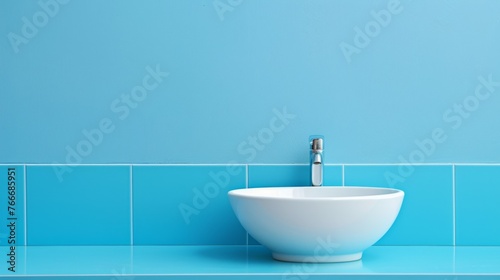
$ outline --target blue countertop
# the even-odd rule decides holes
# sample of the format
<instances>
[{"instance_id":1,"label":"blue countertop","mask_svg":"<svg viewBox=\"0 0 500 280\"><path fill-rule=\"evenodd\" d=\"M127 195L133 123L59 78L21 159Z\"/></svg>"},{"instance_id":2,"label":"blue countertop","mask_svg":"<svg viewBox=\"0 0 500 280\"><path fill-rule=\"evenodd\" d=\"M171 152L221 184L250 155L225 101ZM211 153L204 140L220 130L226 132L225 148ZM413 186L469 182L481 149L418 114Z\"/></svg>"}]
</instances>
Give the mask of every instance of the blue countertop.
<instances>
[{"instance_id":1,"label":"blue countertop","mask_svg":"<svg viewBox=\"0 0 500 280\"><path fill-rule=\"evenodd\" d=\"M70 277L76 279L85 278L122 280L127 279L201 279L292 279L296 280L317 279L418 279L500 279L500 246L494 247L407 246L375 246L366 250L362 260L353 262L316 264L279 262L272 259L268 250L261 246L84 246L29 246L15 248L15 273L7 269L12 265L8 263L10 251L8 247L0 247L0 277L59 279Z\"/></svg>"}]
</instances>

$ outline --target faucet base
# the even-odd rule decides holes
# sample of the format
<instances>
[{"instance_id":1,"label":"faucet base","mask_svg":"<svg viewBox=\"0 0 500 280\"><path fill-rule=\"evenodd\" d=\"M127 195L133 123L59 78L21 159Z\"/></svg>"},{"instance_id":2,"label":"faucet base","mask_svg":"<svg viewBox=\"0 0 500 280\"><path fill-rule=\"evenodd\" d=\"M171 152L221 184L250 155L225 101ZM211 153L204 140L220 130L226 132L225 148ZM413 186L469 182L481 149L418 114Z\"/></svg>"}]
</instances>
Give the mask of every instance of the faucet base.
<instances>
[{"instance_id":1,"label":"faucet base","mask_svg":"<svg viewBox=\"0 0 500 280\"><path fill-rule=\"evenodd\" d=\"M320 255L322 254L316 255L294 255L277 253L273 252L272 255L273 258L280 261L293 262L320 263L343 262L347 262L360 260L362 257L362 252L352 254L338 255Z\"/></svg>"}]
</instances>

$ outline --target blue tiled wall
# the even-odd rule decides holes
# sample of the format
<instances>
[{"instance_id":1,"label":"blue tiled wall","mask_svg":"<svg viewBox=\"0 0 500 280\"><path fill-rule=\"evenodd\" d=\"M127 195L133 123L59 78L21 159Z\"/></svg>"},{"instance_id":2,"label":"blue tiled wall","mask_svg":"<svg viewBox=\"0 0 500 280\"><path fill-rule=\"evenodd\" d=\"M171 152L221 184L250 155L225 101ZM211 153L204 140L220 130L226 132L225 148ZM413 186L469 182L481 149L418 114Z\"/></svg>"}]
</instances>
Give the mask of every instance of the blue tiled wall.
<instances>
[{"instance_id":1,"label":"blue tiled wall","mask_svg":"<svg viewBox=\"0 0 500 280\"><path fill-rule=\"evenodd\" d=\"M70 166L72 172L60 182L55 171L61 167L37 165L18 166L2 165L0 169L7 185L9 168L16 168L16 244L43 245L232 245L257 244L243 229L234 215L227 197L227 192L232 189L272 186L298 186L307 184L308 165L108 165ZM500 245L500 206L497 202L500 167L496 165L328 165L325 169L325 184L339 187L350 186L394 187L405 191L405 199L399 215L391 229L377 244L382 245ZM4 228L0 231L4 245L8 240L9 231ZM0 211L0 219L7 221L7 211Z\"/></svg>"},{"instance_id":2,"label":"blue tiled wall","mask_svg":"<svg viewBox=\"0 0 500 280\"><path fill-rule=\"evenodd\" d=\"M72 167L72 172L65 177L63 181L59 181L52 166L30 166L27 170L27 236L29 245L43 245L47 244L58 245L90 245L101 244L118 245L131 244L131 221L130 217L131 209L131 188L129 167L125 166L86 166Z\"/></svg>"},{"instance_id":3,"label":"blue tiled wall","mask_svg":"<svg viewBox=\"0 0 500 280\"><path fill-rule=\"evenodd\" d=\"M327 162L332 163L400 163L437 131L442 134L422 160L426 162L498 162L500 158L498 125L500 100L500 24L498 13L500 2L493 0L360 0L356 1L260 0L233 1L223 0L150 0L146 2L137 0L1 0L0 5L0 128L2 135L0 158L3 163L87 163L173 163L226 164L232 161L244 164L267 163L306 163L308 154L303 151L303 142L310 134L324 134L329 140Z\"/></svg>"},{"instance_id":4,"label":"blue tiled wall","mask_svg":"<svg viewBox=\"0 0 500 280\"><path fill-rule=\"evenodd\" d=\"M183 244L254 244L234 217L225 193L233 188L307 184L307 138L313 134L325 135L326 158L325 183L332 186L363 185L401 188L407 193L399 218L378 245L500 245L499 197L500 125L500 83L500 1L399 0L321 1L258 0L246 1L125 0L0 0L0 170L4 196L0 196L0 222L13 227L0 226L0 246L15 240L16 245ZM15 181L15 193L9 194L8 185ZM13 213L6 208L15 200Z\"/></svg>"},{"instance_id":5,"label":"blue tiled wall","mask_svg":"<svg viewBox=\"0 0 500 280\"><path fill-rule=\"evenodd\" d=\"M246 235L232 211L226 194L229 190L237 188L246 188L246 171L244 166L138 166L133 168L134 204L134 244L141 245L168 244L168 245L223 244L227 245L244 244L246 240Z\"/></svg>"},{"instance_id":6,"label":"blue tiled wall","mask_svg":"<svg viewBox=\"0 0 500 280\"><path fill-rule=\"evenodd\" d=\"M496 245L500 245L500 208L499 204L500 186L500 166L458 166L456 170L456 204L457 226L456 239L457 245L481 245L485 244Z\"/></svg>"}]
</instances>

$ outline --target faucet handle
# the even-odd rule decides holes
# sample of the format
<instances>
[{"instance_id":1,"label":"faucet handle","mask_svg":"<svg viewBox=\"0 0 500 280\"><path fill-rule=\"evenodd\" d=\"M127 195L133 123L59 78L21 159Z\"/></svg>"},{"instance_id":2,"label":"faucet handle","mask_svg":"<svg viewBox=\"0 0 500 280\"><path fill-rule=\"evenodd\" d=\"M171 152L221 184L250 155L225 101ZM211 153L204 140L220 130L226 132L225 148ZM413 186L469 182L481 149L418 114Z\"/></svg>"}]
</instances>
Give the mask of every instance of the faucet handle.
<instances>
[{"instance_id":1,"label":"faucet handle","mask_svg":"<svg viewBox=\"0 0 500 280\"><path fill-rule=\"evenodd\" d=\"M322 151L323 149L323 136L311 136L310 139L311 150L318 151Z\"/></svg>"}]
</instances>

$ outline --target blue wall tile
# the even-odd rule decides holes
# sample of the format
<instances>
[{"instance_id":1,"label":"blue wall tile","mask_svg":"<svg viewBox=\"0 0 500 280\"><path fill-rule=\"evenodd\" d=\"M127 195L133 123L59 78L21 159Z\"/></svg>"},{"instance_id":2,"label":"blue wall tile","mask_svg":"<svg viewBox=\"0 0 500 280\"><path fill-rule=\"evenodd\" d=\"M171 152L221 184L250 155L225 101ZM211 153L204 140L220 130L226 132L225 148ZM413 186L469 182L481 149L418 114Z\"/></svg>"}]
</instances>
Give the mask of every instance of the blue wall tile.
<instances>
[{"instance_id":1,"label":"blue wall tile","mask_svg":"<svg viewBox=\"0 0 500 280\"><path fill-rule=\"evenodd\" d=\"M343 183L343 181L342 166L332 165L325 165L324 168L324 186L341 186Z\"/></svg>"},{"instance_id":2,"label":"blue wall tile","mask_svg":"<svg viewBox=\"0 0 500 280\"><path fill-rule=\"evenodd\" d=\"M261 187L284 186L310 186L310 172L309 165L249 165L249 187ZM324 185L338 186L342 185L342 166L325 165L324 168Z\"/></svg>"},{"instance_id":3,"label":"blue wall tile","mask_svg":"<svg viewBox=\"0 0 500 280\"><path fill-rule=\"evenodd\" d=\"M20 246L25 245L25 212L24 208L25 204L24 199L25 190L24 173L24 166L18 165L4 165L0 167L0 183L2 187L1 189L0 202L0 222L3 226L0 227L0 246Z\"/></svg>"},{"instance_id":4,"label":"blue wall tile","mask_svg":"<svg viewBox=\"0 0 500 280\"><path fill-rule=\"evenodd\" d=\"M453 245L453 189L452 166L345 166L345 186L361 186L392 187L403 190L405 194L403 204L398 217L392 227L377 244L382 245Z\"/></svg>"},{"instance_id":5,"label":"blue wall tile","mask_svg":"<svg viewBox=\"0 0 500 280\"><path fill-rule=\"evenodd\" d=\"M28 245L126 245L131 243L130 176L129 166L27 166L27 237ZM55 172L55 168L68 168L72 171L67 173L61 182Z\"/></svg>"},{"instance_id":6,"label":"blue wall tile","mask_svg":"<svg viewBox=\"0 0 500 280\"><path fill-rule=\"evenodd\" d=\"M110 119L115 129L94 140L96 152L84 155L84 163L226 163L233 160L243 163L307 163L307 139L310 134L325 134L330 163L393 163L416 148L415 141L430 136L434 128L441 127L450 138L425 162L498 162L500 151L496 147L500 132L491 128L500 115L498 92L500 88L495 85L483 86L489 78L496 83L500 80L498 21L499 1L400 0L317 1L253 0L221 13L214 8L213 1L157 0L153 1L121 0L119 6L113 1L66 1L45 26L13 43L8 34L22 35L30 30L23 21L45 12L39 1L27 0L0 1L0 33L5 35L0 42L0 84L2 88L0 108L0 126L5 136L0 147L0 158L9 162L66 163L67 148L77 149L78 144L88 140L89 131L96 132L102 119ZM391 2L398 6L390 21L364 43L356 29L364 30L377 23L373 14L386 9ZM157 69L164 75L151 91L143 88L143 80L154 82L147 68ZM468 102L462 117L453 105ZM474 99L475 90L480 85L482 94L487 100ZM460 125L460 137L456 137L456 127ZM346 55L344 45L349 45L350 54ZM188 154L182 147L190 147Z\"/></svg>"},{"instance_id":7,"label":"blue wall tile","mask_svg":"<svg viewBox=\"0 0 500 280\"><path fill-rule=\"evenodd\" d=\"M134 193L134 245L221 245L246 244L246 234L233 212L229 202L227 194L229 190L246 187L246 173L244 165L234 166L134 166L133 171Z\"/></svg>"},{"instance_id":8,"label":"blue wall tile","mask_svg":"<svg viewBox=\"0 0 500 280\"><path fill-rule=\"evenodd\" d=\"M309 186L309 167L305 165L250 165L248 168L249 177L248 182L249 187L261 187L284 186Z\"/></svg>"},{"instance_id":9,"label":"blue wall tile","mask_svg":"<svg viewBox=\"0 0 500 280\"><path fill-rule=\"evenodd\" d=\"M456 166L455 177L456 175L456 245L500 245L500 166Z\"/></svg>"},{"instance_id":10,"label":"blue wall tile","mask_svg":"<svg viewBox=\"0 0 500 280\"><path fill-rule=\"evenodd\" d=\"M398 2L400 12L391 15L391 22L356 52L346 55L341 46L356 44L357 29L374 22L373 14L388 7L387 0L361 0L352 2L320 1L312 5L306 0L250 1L222 14L209 3L178 0L141 2L134 0L122 0L119 5L93 0L58 5L56 13L47 24L17 44L10 39L11 33L20 36L26 31L24 19L32 21L34 15L46 12L38 0L0 1L0 33L8 36L0 43L0 82L3 86L0 107L0 128L5 135L0 146L0 163L146 163L283 163L283 166L250 166L248 182L251 187L308 185L308 165L286 166L291 163L307 164L308 135L325 134L326 163L405 163L417 150L425 154L424 162L500 162L500 149L495 149L500 131L491 129L493 121L500 116L497 84L500 79L498 20L499 1L486 1L480 5L472 1L423 0ZM126 215L127 177L123 167L82 167L64 175L62 184L47 167L33 166L28 187L28 240L36 244L51 243L108 242L108 231L115 228L120 235L110 243L123 243ZM347 184L375 184L400 187L408 192L401 217L380 244L450 244L450 207L452 199L448 167L420 166L401 182L388 183L383 174L385 169L397 172L401 167L351 167ZM476 213L490 218L497 210L486 197L483 206L473 207L483 195L470 191L473 179L461 173L457 197L458 241L467 243L486 242L497 244L498 228L472 219ZM198 240L193 229L205 229L204 216L212 218L228 204L215 199L209 208L195 216L189 230L148 240L148 234L136 226L138 242L182 242L219 243L219 237L207 235ZM137 181L139 203L136 218L148 228L160 214L150 212L143 201L161 199L141 192L145 183ZM84 218L80 223L54 224L61 231L50 235L44 223L59 216L69 219L73 215ZM340 166L325 166L325 185L342 185ZM174 206L193 195L191 185L185 185L178 194L165 190ZM435 141L431 153L426 146L435 129L441 129L444 141ZM160 232L174 232L167 225L184 225L171 216L160 228ZM490 230L483 239L472 235L468 225ZM190 181L203 186L211 179L200 179L183 170ZM479 181L484 193L496 193L494 188ZM120 175L99 182L109 170ZM23 230L21 222L16 229L21 240ZM160 176L168 185L180 183ZM433 196L424 200L424 191L432 191ZM163 187L150 191L163 196ZM154 87L145 88L144 81L154 82ZM111 217L119 219L105 224L102 220ZM112 208L96 204L108 200ZM239 244L239 240L228 238L224 242ZM104 224L101 229L91 228L90 224ZM92 221L87 216L103 212ZM463 13L475 20L463 21ZM457 105L463 105L464 112L459 112Z\"/></svg>"}]
</instances>

